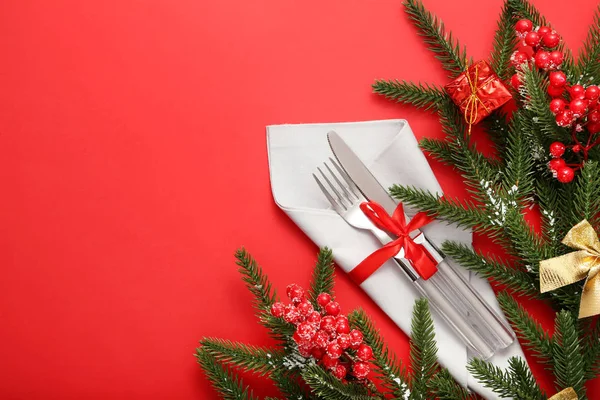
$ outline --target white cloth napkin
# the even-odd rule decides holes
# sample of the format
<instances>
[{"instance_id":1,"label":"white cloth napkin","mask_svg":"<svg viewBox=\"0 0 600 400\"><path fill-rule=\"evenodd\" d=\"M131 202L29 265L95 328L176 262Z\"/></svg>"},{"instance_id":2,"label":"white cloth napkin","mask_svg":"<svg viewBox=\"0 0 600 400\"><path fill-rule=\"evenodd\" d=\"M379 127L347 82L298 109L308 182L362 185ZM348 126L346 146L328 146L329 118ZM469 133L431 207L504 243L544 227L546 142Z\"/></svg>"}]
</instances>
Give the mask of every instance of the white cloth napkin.
<instances>
[{"instance_id":1,"label":"white cloth napkin","mask_svg":"<svg viewBox=\"0 0 600 400\"><path fill-rule=\"evenodd\" d=\"M367 166L382 185L387 188L394 184L410 185L442 194L441 189L406 120L383 120L366 122L284 125L267 126L267 135L270 175L273 196L278 206L320 247L326 246L332 249L337 264L346 272L350 271L361 261L381 245L370 233L352 228L334 211L316 184L311 174L329 157L333 157L325 135L331 130L336 130ZM419 296L409 280L393 262L387 262L360 286L405 333L410 334L410 325L414 302ZM480 385L465 369L470 355L468 350L439 316L433 313L440 363L448 369L458 382L489 399L499 398ZM442 222L435 221L423 229L430 240L438 245L449 238L471 245L472 233ZM500 308L493 292L487 281L463 269L464 274L487 301L501 314ZM506 368L508 358L514 356L525 356L516 340L511 346L489 360L499 367Z\"/></svg>"}]
</instances>

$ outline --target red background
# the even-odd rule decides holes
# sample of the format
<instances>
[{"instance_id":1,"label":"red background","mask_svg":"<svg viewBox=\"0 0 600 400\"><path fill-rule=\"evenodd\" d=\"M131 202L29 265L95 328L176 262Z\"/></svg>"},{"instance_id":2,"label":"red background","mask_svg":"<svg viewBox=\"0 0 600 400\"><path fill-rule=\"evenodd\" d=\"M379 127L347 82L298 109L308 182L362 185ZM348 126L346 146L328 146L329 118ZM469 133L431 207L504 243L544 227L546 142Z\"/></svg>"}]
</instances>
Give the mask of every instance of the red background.
<instances>
[{"instance_id":1,"label":"red background","mask_svg":"<svg viewBox=\"0 0 600 400\"><path fill-rule=\"evenodd\" d=\"M213 399L217 398L194 361L193 352L201 336L216 336L258 344L270 344L265 331L257 325L249 299L234 265L233 252L242 244L259 260L277 288L292 282L307 285L317 249L273 202L269 185L265 133L267 124L407 118L418 137L442 135L434 116L385 101L370 93L374 78L396 78L445 84L446 75L406 19L399 0L305 0L301 1L167 0L40 1L6 0L0 3L0 178L3 194L0 198L0 394L2 399L149 398ZM502 1L425 0L426 6L440 16L476 59L488 56ZM540 0L534 1L574 50L581 47L596 1L580 0L573 7L562 1ZM407 359L407 338L375 305L342 274L338 275L337 294L345 309L364 306L400 357ZM461 181L450 169L431 163L446 192L464 197ZM553 319L548 307L531 304L545 323ZM535 368L546 389L552 390L551 381ZM600 396L597 384L589 397Z\"/></svg>"}]
</instances>

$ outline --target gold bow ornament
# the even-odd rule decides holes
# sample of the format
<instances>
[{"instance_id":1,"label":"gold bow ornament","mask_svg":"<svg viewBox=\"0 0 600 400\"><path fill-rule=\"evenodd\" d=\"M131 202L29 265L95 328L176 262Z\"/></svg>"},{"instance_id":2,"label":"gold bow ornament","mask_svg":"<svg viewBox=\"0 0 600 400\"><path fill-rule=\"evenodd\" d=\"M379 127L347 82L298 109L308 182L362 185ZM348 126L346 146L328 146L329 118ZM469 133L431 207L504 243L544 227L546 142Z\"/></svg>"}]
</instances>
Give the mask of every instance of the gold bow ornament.
<instances>
[{"instance_id":1,"label":"gold bow ornament","mask_svg":"<svg viewBox=\"0 0 600 400\"><path fill-rule=\"evenodd\" d=\"M544 293L585 279L579 310L579 318L589 317L600 313L600 242L597 234L587 220L583 220L573 227L561 242L567 246L577 250L567 254L540 262L540 291Z\"/></svg>"},{"instance_id":2,"label":"gold bow ornament","mask_svg":"<svg viewBox=\"0 0 600 400\"><path fill-rule=\"evenodd\" d=\"M573 388L570 387L556 394L547 400L578 400L578 397L576 393Z\"/></svg>"}]
</instances>

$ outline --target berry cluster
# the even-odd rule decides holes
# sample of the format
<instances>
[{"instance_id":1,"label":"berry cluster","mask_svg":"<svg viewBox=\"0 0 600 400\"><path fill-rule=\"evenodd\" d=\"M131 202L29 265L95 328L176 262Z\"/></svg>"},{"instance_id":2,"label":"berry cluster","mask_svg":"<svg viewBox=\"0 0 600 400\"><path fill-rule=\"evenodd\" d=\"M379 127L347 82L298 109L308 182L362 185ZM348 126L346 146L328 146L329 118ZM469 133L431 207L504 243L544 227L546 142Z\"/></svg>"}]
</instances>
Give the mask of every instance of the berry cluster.
<instances>
[{"instance_id":1,"label":"berry cluster","mask_svg":"<svg viewBox=\"0 0 600 400\"><path fill-rule=\"evenodd\" d=\"M562 52L555 49L560 44L560 37L556 32L545 26L541 26L534 29L533 24L530 20L523 19L517 22L515 26L517 34L522 40L517 50L512 54L510 59L512 64L518 71L522 70L522 65L529 65L531 61L538 68L549 71L559 69L564 60L564 56ZM522 84L520 77L517 72L511 79L511 84L518 90Z\"/></svg>"},{"instance_id":2,"label":"berry cluster","mask_svg":"<svg viewBox=\"0 0 600 400\"><path fill-rule=\"evenodd\" d=\"M280 302L274 303L271 308L271 314L278 318L282 318L287 322L293 324L297 327L292 339L297 343L300 354L304 357L312 357L318 361L325 367L332 371L333 375L339 379L345 379L350 369L353 376L358 379L365 379L371 370L368 361L372 358L373 354L371 347L363 343L363 333L355 329L351 330L347 316L340 313L341 309L339 304L333 300L328 293L320 293L317 299L320 311L315 310L311 303L306 299L304 289L296 284L290 284L285 291L292 303L285 305Z\"/></svg>"},{"instance_id":3,"label":"berry cluster","mask_svg":"<svg viewBox=\"0 0 600 400\"><path fill-rule=\"evenodd\" d=\"M562 52L554 49L559 45L561 38L556 32L545 26L535 28L530 20L523 19L517 22L515 29L519 37L523 39L520 47L511 55L511 61L517 71L522 70L522 66L532 61L537 68L548 71L549 85L547 91L552 99L549 104L550 111L554 114L557 125L563 127L571 129L571 134L574 144L569 145L559 142L552 143L550 147L550 153L553 158L548 165L555 178L562 183L569 183L574 179L575 171L581 167L581 162L577 164L567 164L563 157L568 148L580 159L587 160L589 150L600 143L600 139L594 140L594 135L600 132L600 88L594 84L585 87L580 84L570 85L564 72L559 70L564 58ZM518 73L512 77L511 83L517 90L522 84ZM587 129L588 134L587 141L580 142L577 134Z\"/></svg>"}]
</instances>

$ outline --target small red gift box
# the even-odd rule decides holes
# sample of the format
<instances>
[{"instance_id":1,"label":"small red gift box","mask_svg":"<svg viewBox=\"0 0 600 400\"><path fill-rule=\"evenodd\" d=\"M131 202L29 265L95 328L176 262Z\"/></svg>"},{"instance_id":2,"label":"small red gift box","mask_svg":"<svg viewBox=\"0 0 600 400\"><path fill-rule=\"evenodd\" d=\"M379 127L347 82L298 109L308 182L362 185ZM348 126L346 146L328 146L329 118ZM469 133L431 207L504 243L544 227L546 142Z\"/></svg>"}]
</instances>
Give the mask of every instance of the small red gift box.
<instances>
[{"instance_id":1,"label":"small red gift box","mask_svg":"<svg viewBox=\"0 0 600 400\"><path fill-rule=\"evenodd\" d=\"M456 79L445 86L447 92L453 101L460 109L465 116L465 120L469 125L469 132L471 126L479 122L493 111L508 102L512 97L511 93L492 70L486 61L478 61L472 65L463 73L459 75Z\"/></svg>"}]
</instances>

